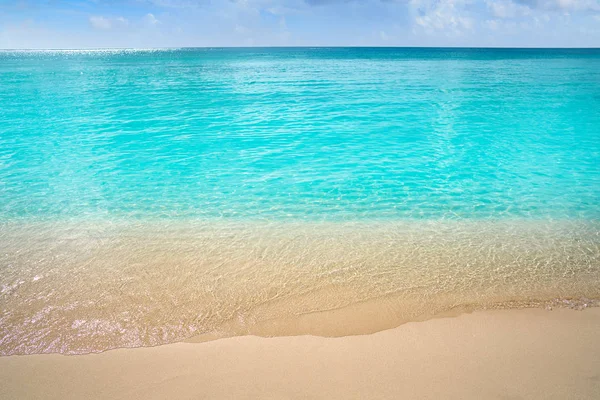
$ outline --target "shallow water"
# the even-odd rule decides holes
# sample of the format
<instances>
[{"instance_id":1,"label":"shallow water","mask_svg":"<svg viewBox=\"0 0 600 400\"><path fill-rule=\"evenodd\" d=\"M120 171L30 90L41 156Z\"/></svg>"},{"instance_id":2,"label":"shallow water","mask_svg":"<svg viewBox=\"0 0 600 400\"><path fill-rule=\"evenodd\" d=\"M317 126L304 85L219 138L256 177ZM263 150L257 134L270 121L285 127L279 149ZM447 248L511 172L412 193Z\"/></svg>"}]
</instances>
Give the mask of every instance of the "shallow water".
<instances>
[{"instance_id":1,"label":"shallow water","mask_svg":"<svg viewBox=\"0 0 600 400\"><path fill-rule=\"evenodd\" d=\"M0 348L4 354L48 352L88 352L116 347L156 345L208 333L214 337L252 333L294 334L305 333L340 335L368 332L458 308L477 308L551 303L556 298L600 298L600 223L528 221L484 222L439 221L330 223L249 223L146 221L131 223L88 223L16 223L2 227L2 260L5 265L0 286L4 309L0 321ZM295 317L364 304L368 305L350 314L342 325L331 323L327 312L309 319L309 324L299 325Z\"/></svg>"},{"instance_id":2,"label":"shallow water","mask_svg":"<svg viewBox=\"0 0 600 400\"><path fill-rule=\"evenodd\" d=\"M600 50L362 49L185 49L157 51L100 51L0 52L0 354L53 352L82 353L119 347L157 345L200 335L215 337L251 333L340 335L369 332L453 310L498 307L544 306L570 299L579 305L596 304L600 291Z\"/></svg>"},{"instance_id":3,"label":"shallow water","mask_svg":"<svg viewBox=\"0 0 600 400\"><path fill-rule=\"evenodd\" d=\"M336 220L422 218L600 218L598 203L600 196L600 50L277 49L259 50L215 50L67 52L0 52L0 215L4 218L211 218Z\"/></svg>"}]
</instances>

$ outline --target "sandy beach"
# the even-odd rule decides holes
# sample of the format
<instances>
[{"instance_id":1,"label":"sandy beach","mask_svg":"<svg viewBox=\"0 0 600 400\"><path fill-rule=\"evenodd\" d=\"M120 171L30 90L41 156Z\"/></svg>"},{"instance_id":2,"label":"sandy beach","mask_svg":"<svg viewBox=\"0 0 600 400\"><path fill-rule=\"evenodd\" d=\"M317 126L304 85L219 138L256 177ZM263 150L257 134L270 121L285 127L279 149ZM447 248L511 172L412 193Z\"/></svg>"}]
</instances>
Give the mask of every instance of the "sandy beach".
<instances>
[{"instance_id":1,"label":"sandy beach","mask_svg":"<svg viewBox=\"0 0 600 400\"><path fill-rule=\"evenodd\" d=\"M0 399L343 399L391 399L395 398L446 399L600 399L600 307L580 311L566 309L543 310L537 309L484 311L405 324L397 328L368 335L331 338L300 336L267 338L251 336L229 338L202 343L179 343L151 348L121 349L95 354L77 356L47 355L0 357Z\"/></svg>"}]
</instances>

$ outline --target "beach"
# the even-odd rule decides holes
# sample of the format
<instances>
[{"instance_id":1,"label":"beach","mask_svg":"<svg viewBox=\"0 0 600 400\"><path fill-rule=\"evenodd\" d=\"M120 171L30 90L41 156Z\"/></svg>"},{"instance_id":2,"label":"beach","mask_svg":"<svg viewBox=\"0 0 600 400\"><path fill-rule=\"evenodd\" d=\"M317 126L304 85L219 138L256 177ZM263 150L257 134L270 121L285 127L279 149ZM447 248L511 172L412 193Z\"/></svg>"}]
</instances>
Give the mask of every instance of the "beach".
<instances>
[{"instance_id":1,"label":"beach","mask_svg":"<svg viewBox=\"0 0 600 400\"><path fill-rule=\"evenodd\" d=\"M236 337L201 343L179 343L149 348L111 350L100 354L69 356L55 354L0 357L0 399L166 399L388 399L392 398L447 399L594 399L600 398L600 345L596 337L600 329L600 307L582 311L563 309L545 310L535 309L486 311L405 324L393 329L373 334L335 338L300 336L267 338L251 336Z\"/></svg>"},{"instance_id":2,"label":"beach","mask_svg":"<svg viewBox=\"0 0 600 400\"><path fill-rule=\"evenodd\" d=\"M292 398L600 399L600 139L600 49L398 48L373 47L0 50L0 399Z\"/></svg>"}]
</instances>

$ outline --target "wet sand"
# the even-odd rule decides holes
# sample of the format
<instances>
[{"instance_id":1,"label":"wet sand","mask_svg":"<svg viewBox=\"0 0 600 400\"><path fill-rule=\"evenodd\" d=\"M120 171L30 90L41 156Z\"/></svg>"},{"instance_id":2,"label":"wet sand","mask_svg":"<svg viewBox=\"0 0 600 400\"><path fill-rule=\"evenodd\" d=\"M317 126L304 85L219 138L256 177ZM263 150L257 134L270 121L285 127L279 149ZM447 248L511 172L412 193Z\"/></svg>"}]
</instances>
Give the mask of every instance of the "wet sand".
<instances>
[{"instance_id":1,"label":"wet sand","mask_svg":"<svg viewBox=\"0 0 600 400\"><path fill-rule=\"evenodd\" d=\"M405 324L397 328L368 335L333 338L306 336L264 338L251 336L229 338L203 343L179 343L151 348L121 349L95 354L75 356L53 355L35 355L0 357L0 399L354 399L393 399L398 398L441 399L600 399L600 307L581 311L567 309L543 310L539 309L486 311Z\"/></svg>"}]
</instances>

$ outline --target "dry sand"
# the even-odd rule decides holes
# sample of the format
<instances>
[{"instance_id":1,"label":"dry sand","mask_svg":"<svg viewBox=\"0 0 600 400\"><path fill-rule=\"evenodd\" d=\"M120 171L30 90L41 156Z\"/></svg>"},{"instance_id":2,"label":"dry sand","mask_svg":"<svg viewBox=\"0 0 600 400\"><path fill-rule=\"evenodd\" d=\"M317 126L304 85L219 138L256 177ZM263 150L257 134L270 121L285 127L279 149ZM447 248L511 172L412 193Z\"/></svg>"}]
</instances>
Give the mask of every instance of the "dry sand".
<instances>
[{"instance_id":1,"label":"dry sand","mask_svg":"<svg viewBox=\"0 0 600 400\"><path fill-rule=\"evenodd\" d=\"M334 399L562 399L600 399L600 307L583 311L560 309L550 311L537 309L488 311L405 324L397 328L369 335L334 338L307 336L267 338L253 337L237 337L202 343L180 343L152 348L124 349L82 356L42 355L0 357L0 399Z\"/></svg>"}]
</instances>

